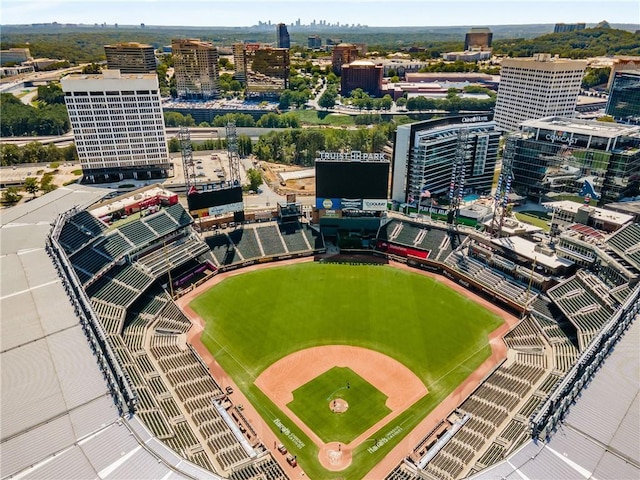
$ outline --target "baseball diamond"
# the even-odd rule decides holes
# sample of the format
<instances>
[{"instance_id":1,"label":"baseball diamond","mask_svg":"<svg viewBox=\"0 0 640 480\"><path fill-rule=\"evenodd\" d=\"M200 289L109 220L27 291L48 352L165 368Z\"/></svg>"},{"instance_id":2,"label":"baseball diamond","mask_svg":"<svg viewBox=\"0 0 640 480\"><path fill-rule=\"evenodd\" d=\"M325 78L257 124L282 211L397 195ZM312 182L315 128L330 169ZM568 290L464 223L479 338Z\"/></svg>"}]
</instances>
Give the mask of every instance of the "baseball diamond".
<instances>
[{"instance_id":1,"label":"baseball diamond","mask_svg":"<svg viewBox=\"0 0 640 480\"><path fill-rule=\"evenodd\" d=\"M214 288L204 287L185 310L197 325L200 321L203 328L201 340L215 360L252 405L260 419L297 460L311 478L362 478L377 464L435 408L470 376L491 354L490 336L502 323L501 317L429 276L390 266L325 264L303 262L299 264L219 275ZM365 383L385 399L383 408L374 420L365 414L360 425L356 421L347 436L337 424L334 431L318 426L313 411L322 408L330 414L329 403L332 398L345 398L346 382L335 381L335 388L326 387L315 403L292 402L298 389L337 369L347 370ZM349 410L369 400L349 390Z\"/></svg>"}]
</instances>

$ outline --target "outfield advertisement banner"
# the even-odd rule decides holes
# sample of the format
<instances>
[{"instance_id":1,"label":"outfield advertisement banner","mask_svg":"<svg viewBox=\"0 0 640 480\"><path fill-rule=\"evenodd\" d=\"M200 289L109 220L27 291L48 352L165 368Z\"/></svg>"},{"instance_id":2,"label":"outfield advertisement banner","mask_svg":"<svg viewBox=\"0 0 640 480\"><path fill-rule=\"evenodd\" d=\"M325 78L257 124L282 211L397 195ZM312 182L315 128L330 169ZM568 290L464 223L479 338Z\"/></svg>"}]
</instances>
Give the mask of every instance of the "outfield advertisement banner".
<instances>
[{"instance_id":1,"label":"outfield advertisement banner","mask_svg":"<svg viewBox=\"0 0 640 480\"><path fill-rule=\"evenodd\" d=\"M351 209L362 210L362 199L350 199L342 198L341 201L342 209Z\"/></svg>"},{"instance_id":2,"label":"outfield advertisement banner","mask_svg":"<svg viewBox=\"0 0 640 480\"><path fill-rule=\"evenodd\" d=\"M362 199L362 210L367 211L387 211L387 201L384 199Z\"/></svg>"},{"instance_id":3,"label":"outfield advertisement banner","mask_svg":"<svg viewBox=\"0 0 640 480\"><path fill-rule=\"evenodd\" d=\"M244 207L243 201L229 204L210 207L208 210L209 216L219 215L227 213L242 211Z\"/></svg>"},{"instance_id":4,"label":"outfield advertisement banner","mask_svg":"<svg viewBox=\"0 0 640 480\"><path fill-rule=\"evenodd\" d=\"M342 210L342 204L340 198L316 198L316 208L320 210L324 209L325 210Z\"/></svg>"}]
</instances>

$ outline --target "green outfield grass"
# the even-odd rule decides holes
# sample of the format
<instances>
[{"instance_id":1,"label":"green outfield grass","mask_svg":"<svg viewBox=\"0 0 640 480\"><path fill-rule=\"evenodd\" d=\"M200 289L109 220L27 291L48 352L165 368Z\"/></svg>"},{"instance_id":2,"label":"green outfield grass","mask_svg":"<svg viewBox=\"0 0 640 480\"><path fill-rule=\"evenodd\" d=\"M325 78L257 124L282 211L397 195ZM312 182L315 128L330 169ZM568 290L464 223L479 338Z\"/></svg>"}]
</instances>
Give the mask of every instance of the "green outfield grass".
<instances>
[{"instance_id":1,"label":"green outfield grass","mask_svg":"<svg viewBox=\"0 0 640 480\"><path fill-rule=\"evenodd\" d=\"M190 306L207 322L201 339L222 366L232 377L276 433L280 432L278 422L286 428L280 439L297 457L309 478L362 478L404 436L430 411L486 359L490 352L487 335L501 324L501 319L472 301L429 277L385 266L307 263L266 269L228 278L193 301ZM262 371L281 358L296 351L320 345L358 345L385 354L404 364L423 381L430 393L376 433L377 438L389 437L383 447L373 453L363 444L354 451L352 464L346 471L332 473L323 469L317 460L317 447L252 383Z\"/></svg>"},{"instance_id":2,"label":"green outfield grass","mask_svg":"<svg viewBox=\"0 0 640 480\"><path fill-rule=\"evenodd\" d=\"M326 443L335 442L349 443L370 427L386 416L391 411L385 404L388 397L374 387L350 369L345 367L334 367L297 389L293 391L294 400L287 405L293 412ZM341 399L346 401L349 407L344 413L334 413L331 409L331 402L336 399Z\"/></svg>"}]
</instances>

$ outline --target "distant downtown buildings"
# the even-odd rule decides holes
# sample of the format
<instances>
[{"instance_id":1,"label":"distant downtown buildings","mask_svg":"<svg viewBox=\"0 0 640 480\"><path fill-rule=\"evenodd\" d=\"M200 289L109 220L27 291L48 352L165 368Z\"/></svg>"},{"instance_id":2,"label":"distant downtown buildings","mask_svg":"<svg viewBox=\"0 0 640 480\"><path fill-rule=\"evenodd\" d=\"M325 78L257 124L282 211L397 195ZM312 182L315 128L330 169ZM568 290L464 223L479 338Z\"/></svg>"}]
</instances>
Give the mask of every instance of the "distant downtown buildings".
<instances>
[{"instance_id":1,"label":"distant downtown buildings","mask_svg":"<svg viewBox=\"0 0 640 480\"><path fill-rule=\"evenodd\" d=\"M85 182L93 183L118 181L124 178L146 179L167 177L172 168L169 159L157 74L122 74L117 70L106 70L96 75L69 75L61 79L62 88L65 93L65 101Z\"/></svg>"},{"instance_id":2,"label":"distant downtown buildings","mask_svg":"<svg viewBox=\"0 0 640 480\"><path fill-rule=\"evenodd\" d=\"M494 119L499 128L506 131L516 131L520 123L532 119L536 119L551 116L573 116L582 80L587 62L582 60L571 60L553 57L549 54L537 54L530 58L506 58L501 62L500 82L496 101Z\"/></svg>"}]
</instances>

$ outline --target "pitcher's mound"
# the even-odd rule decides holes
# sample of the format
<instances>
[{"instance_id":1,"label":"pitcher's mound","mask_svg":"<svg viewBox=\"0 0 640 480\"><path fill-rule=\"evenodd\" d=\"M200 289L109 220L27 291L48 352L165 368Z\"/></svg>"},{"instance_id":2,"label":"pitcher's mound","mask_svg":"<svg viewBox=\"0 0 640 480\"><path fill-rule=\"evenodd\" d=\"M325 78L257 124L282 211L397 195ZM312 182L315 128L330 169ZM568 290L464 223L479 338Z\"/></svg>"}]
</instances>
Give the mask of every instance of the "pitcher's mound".
<instances>
[{"instance_id":1,"label":"pitcher's mound","mask_svg":"<svg viewBox=\"0 0 640 480\"><path fill-rule=\"evenodd\" d=\"M329 402L329 406L332 412L338 414L346 412L346 411L349 407L348 403L345 400L341 399L334 399Z\"/></svg>"}]
</instances>

